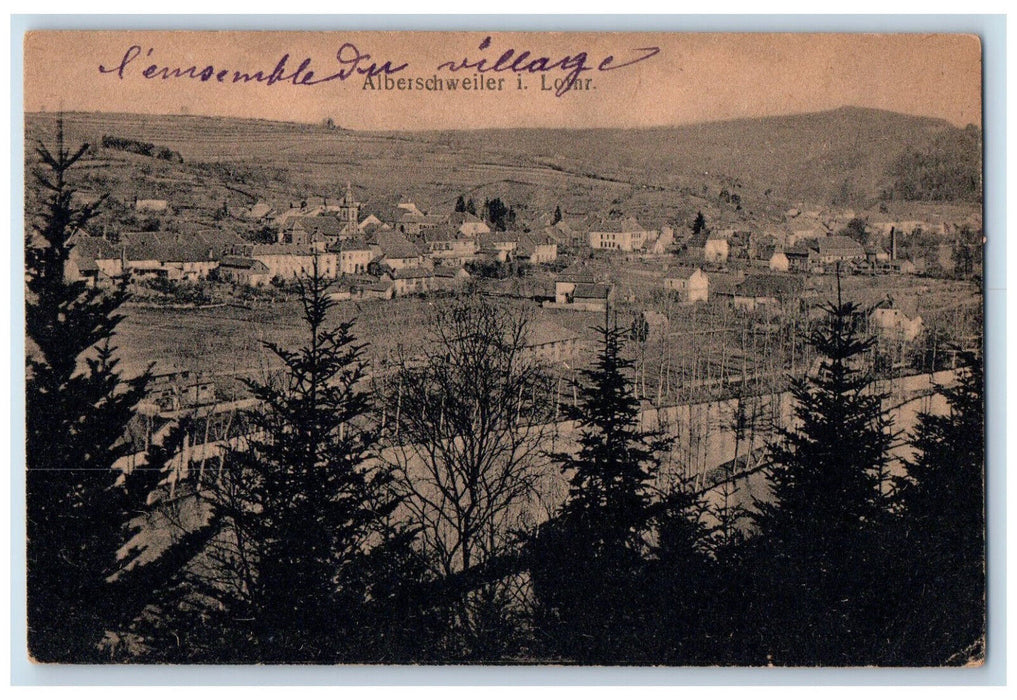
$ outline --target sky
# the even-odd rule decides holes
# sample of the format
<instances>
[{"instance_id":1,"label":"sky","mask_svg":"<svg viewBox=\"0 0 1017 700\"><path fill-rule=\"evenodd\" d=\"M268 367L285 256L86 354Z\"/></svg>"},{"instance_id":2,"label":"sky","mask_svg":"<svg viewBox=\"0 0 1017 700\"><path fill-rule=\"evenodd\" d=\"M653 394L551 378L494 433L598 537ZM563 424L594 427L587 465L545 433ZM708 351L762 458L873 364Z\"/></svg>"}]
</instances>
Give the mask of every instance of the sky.
<instances>
[{"instance_id":1,"label":"sky","mask_svg":"<svg viewBox=\"0 0 1017 700\"><path fill-rule=\"evenodd\" d=\"M367 32L31 32L25 38L25 111L74 111L214 115L316 123L329 117L341 127L370 130L463 129L521 127L646 127L827 110L849 105L945 119L958 126L981 125L981 47L977 37L958 34L826 34ZM364 71L388 62L391 81L403 80L405 89L383 89L384 73L367 83ZM270 76L285 54L288 58L279 81L235 81L236 73ZM483 79L482 89L448 89L448 80ZM315 84L295 85L310 72L312 81L344 72L353 74ZM178 68L183 73L194 67L185 77L160 77ZM564 81L572 87L560 95L555 81ZM293 79L293 73L307 58L311 62ZM445 89L425 91L440 81ZM474 64L486 59L480 74Z\"/></svg>"}]
</instances>

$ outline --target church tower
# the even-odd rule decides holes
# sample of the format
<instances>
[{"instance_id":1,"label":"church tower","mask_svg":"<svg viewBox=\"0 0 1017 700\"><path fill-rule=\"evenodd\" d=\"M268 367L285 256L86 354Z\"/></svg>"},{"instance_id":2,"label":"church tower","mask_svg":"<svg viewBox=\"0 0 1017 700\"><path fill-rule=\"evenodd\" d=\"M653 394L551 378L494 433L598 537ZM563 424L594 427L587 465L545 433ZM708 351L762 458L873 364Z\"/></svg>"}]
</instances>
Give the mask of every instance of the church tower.
<instances>
[{"instance_id":1,"label":"church tower","mask_svg":"<svg viewBox=\"0 0 1017 700\"><path fill-rule=\"evenodd\" d=\"M355 201L352 191L351 183L348 180L345 194L340 204L339 211L339 219L345 222L347 229L351 235L355 235L358 229L359 219L360 202Z\"/></svg>"}]
</instances>

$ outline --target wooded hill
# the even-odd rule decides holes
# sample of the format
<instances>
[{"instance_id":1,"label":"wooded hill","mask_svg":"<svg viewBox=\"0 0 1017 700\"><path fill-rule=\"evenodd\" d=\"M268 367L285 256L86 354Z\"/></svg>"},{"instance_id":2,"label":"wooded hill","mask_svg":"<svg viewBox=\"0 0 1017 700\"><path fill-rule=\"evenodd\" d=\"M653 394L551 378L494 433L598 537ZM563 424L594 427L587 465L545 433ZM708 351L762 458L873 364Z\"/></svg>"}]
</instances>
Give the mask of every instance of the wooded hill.
<instances>
[{"instance_id":1,"label":"wooded hill","mask_svg":"<svg viewBox=\"0 0 1017 700\"><path fill-rule=\"evenodd\" d=\"M730 221L776 219L787 205L803 202L864 208L881 199L979 202L981 194L981 131L972 126L962 130L942 120L869 109L847 107L824 112L646 129L529 129L423 132L359 132L310 124L182 115L66 114L67 137L100 145L104 136L148 142L181 154L184 164L166 163L104 148L93 154L116 195L119 184L138 188L137 173L124 172L123 183L117 183L118 162L135 171L141 165L170 183L236 188L257 198L328 195L341 191L349 178L368 203L385 206L402 197L436 210L450 210L457 196L498 197L515 205L522 221L561 206L567 212L634 214L656 220L685 220L701 208ZM31 114L26 117L27 144L54 131L56 114ZM724 192L740 194L736 204L723 199ZM244 194L223 192L243 205Z\"/></svg>"}]
</instances>

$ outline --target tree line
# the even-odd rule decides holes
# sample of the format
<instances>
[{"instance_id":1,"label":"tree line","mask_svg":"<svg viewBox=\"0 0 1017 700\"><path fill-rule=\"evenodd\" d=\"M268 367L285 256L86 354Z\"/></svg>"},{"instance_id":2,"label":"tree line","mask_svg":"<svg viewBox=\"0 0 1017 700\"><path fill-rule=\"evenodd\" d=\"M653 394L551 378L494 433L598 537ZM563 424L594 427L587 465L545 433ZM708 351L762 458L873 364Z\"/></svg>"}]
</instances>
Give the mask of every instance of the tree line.
<instances>
[{"instance_id":1,"label":"tree line","mask_svg":"<svg viewBox=\"0 0 1017 700\"><path fill-rule=\"evenodd\" d=\"M164 146L158 146L152 143L139 141L134 139L109 135L103 135L101 142L103 148L122 151L177 163L184 162L181 154Z\"/></svg>"},{"instance_id":2,"label":"tree line","mask_svg":"<svg viewBox=\"0 0 1017 700\"><path fill-rule=\"evenodd\" d=\"M972 357L954 385L940 390L949 412L922 415L911 434L896 429L859 361L873 342L859 333L855 304L838 299L827 307L828 321L807 338L822 359L817 371L793 381L794 421L771 442L761 472L765 490L744 505L663 466L668 437L642 428L624 331L608 319L600 326L597 358L575 381L576 402L552 407L544 398L557 380L528 348L529 317L477 295L461 294L430 313L426 355L401 363L393 396L374 396L354 321L331 324L328 282L315 273L299 284L305 340L299 347L266 346L284 366L280 375L248 386L260 405L240 439L186 488L172 492L166 485L195 417L182 417L131 471L110 468L133 448L124 436L152 375L122 378L113 344L127 285L106 292L63 279L69 239L97 210L74 203L68 174L87 148L66 149L59 131L55 150L39 144L38 184L48 194L26 241L26 328L35 350L26 360L28 651L43 662L318 663L529 663L797 665L938 665L969 662L985 652L982 380L980 359ZM548 426L565 419L575 424L576 449L559 444ZM903 470L892 468L891 450L911 446Z\"/></svg>"},{"instance_id":3,"label":"tree line","mask_svg":"<svg viewBox=\"0 0 1017 700\"><path fill-rule=\"evenodd\" d=\"M507 205L498 197L484 200L478 211L478 207L472 198L466 199L459 195L454 206L454 213L466 213L477 216L498 231L509 231L515 226L517 216L513 207ZM560 209L558 215L560 221Z\"/></svg>"}]
</instances>

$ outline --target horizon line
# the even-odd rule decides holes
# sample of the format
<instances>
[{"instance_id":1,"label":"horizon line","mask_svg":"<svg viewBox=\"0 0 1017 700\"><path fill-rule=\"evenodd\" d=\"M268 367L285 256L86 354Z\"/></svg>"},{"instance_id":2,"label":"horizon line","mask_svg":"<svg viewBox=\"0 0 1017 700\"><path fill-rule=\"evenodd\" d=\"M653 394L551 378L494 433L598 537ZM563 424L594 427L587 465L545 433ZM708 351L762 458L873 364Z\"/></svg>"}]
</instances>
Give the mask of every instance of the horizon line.
<instances>
[{"instance_id":1,"label":"horizon line","mask_svg":"<svg viewBox=\"0 0 1017 700\"><path fill-rule=\"evenodd\" d=\"M447 128L412 128L394 129L349 127L336 125L334 130L367 133L412 133L506 131L522 130L571 131L619 130L644 131L723 124L727 123L817 115L849 110L876 112L938 122L962 130L972 127L982 130L982 125L970 122L962 126L944 117L896 111L882 108L848 104L828 109L799 112L790 112L723 118L713 120L680 122L668 124L641 126L490 126ZM180 112L143 112L67 109L24 111L24 116L70 114L141 117L225 119L305 126L320 126L329 116L311 121L276 119L251 116Z\"/></svg>"}]
</instances>

